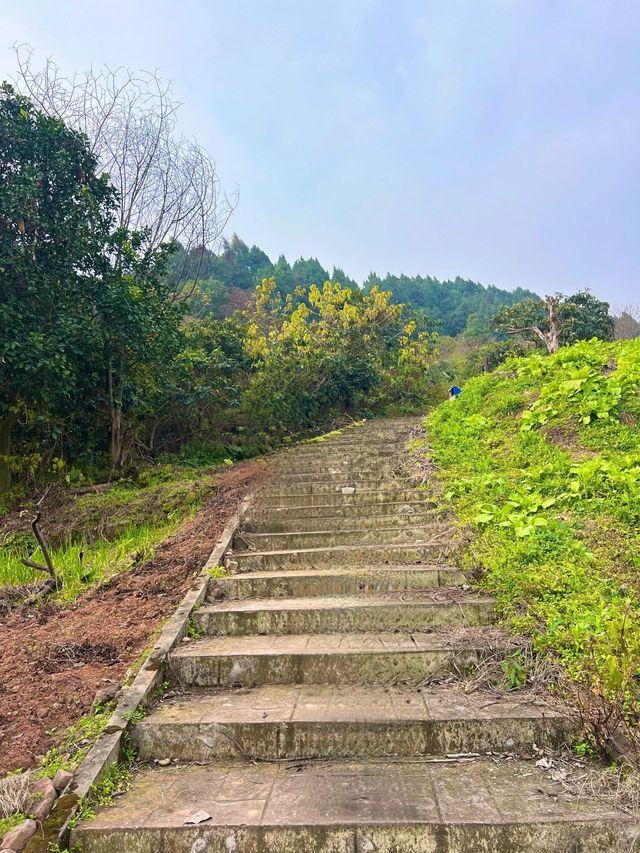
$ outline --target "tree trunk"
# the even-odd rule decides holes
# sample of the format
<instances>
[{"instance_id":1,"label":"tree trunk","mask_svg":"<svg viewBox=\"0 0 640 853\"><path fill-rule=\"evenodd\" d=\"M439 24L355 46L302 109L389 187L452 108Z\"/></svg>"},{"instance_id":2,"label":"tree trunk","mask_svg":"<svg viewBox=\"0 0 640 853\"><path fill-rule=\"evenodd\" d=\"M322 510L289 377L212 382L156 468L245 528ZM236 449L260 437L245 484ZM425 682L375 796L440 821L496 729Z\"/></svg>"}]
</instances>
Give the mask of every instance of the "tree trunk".
<instances>
[{"instance_id":1,"label":"tree trunk","mask_svg":"<svg viewBox=\"0 0 640 853\"><path fill-rule=\"evenodd\" d=\"M120 467L122 443L122 410L114 406L111 410L110 437L110 457L113 468Z\"/></svg>"},{"instance_id":2,"label":"tree trunk","mask_svg":"<svg viewBox=\"0 0 640 853\"><path fill-rule=\"evenodd\" d=\"M549 330L546 336L546 343L549 354L552 354L558 351L560 338L560 322L558 314L559 297L547 296L546 298L549 315Z\"/></svg>"},{"instance_id":3,"label":"tree trunk","mask_svg":"<svg viewBox=\"0 0 640 853\"><path fill-rule=\"evenodd\" d=\"M16 419L16 415L12 413L0 419L0 493L8 491L11 485L10 450L11 452L11 432Z\"/></svg>"},{"instance_id":4,"label":"tree trunk","mask_svg":"<svg viewBox=\"0 0 640 853\"><path fill-rule=\"evenodd\" d=\"M113 468L120 468L122 460L123 432L123 415L122 411L123 395L123 382L121 378L121 371L117 374L110 363L108 374L108 390L110 418L110 457Z\"/></svg>"}]
</instances>

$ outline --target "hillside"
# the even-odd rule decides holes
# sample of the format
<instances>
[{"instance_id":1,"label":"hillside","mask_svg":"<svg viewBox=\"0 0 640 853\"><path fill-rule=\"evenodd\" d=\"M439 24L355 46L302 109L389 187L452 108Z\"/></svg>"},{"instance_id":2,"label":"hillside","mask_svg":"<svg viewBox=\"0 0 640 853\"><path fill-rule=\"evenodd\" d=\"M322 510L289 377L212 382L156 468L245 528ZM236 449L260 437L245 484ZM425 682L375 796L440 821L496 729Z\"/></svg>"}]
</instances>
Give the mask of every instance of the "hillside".
<instances>
[{"instance_id":1,"label":"hillside","mask_svg":"<svg viewBox=\"0 0 640 853\"><path fill-rule=\"evenodd\" d=\"M554 356L535 355L507 362L496 372L470 380L457 401L439 406L428 419L433 456L440 467L445 494L473 535L465 555L466 565L480 572L482 585L496 596L502 615L513 628L531 636L535 650L546 652L574 678L592 687L591 695L604 698L635 719L639 708L640 636L637 629L640 613L640 429L640 340L605 343L594 340L562 349ZM594 740L608 740L600 721L594 728Z\"/></svg>"},{"instance_id":2,"label":"hillside","mask_svg":"<svg viewBox=\"0 0 640 853\"><path fill-rule=\"evenodd\" d=\"M255 288L264 279L274 277L280 295L293 294L297 288L307 288L313 284L321 286L328 280L338 282L355 290L360 286L340 268L325 269L316 258L300 258L291 264L282 254L275 263L259 246L249 246L235 234L225 241L219 253L200 249L189 254L179 250L171 260L169 274L174 283L188 292L196 279L197 285L192 300L192 310L197 314L212 314L217 317L225 317L246 306ZM520 288L510 291L458 277L454 280L441 281L431 276L408 277L388 274L382 279L373 272L361 286L367 294L375 286L393 293L393 301L424 312L436 323L441 334L454 336L467 329L473 333L487 333L489 320L503 305L511 305L526 298L539 298L536 293Z\"/></svg>"},{"instance_id":3,"label":"hillside","mask_svg":"<svg viewBox=\"0 0 640 853\"><path fill-rule=\"evenodd\" d=\"M466 330L473 334L486 334L489 330L489 320L505 305L512 305L526 298L540 299L537 294L519 287L510 292L491 285L486 287L479 283L458 277L454 280L440 281L436 278L387 274L383 279L371 274L365 283L365 291L374 286L393 293L393 301L406 304L412 308L422 310L431 318L439 323L438 331L444 335L454 336Z\"/></svg>"}]
</instances>

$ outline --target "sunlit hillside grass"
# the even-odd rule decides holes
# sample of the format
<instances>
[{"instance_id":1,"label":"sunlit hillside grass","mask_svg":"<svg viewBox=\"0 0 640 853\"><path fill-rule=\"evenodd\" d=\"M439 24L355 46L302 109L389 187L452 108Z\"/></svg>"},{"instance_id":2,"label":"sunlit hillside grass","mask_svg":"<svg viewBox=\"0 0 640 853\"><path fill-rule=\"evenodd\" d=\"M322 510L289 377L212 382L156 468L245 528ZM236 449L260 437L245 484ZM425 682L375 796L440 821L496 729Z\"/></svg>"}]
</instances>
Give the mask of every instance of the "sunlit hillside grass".
<instances>
[{"instance_id":1,"label":"sunlit hillside grass","mask_svg":"<svg viewBox=\"0 0 640 853\"><path fill-rule=\"evenodd\" d=\"M476 533L464 557L467 566L482 570L482 585L496 596L500 612L512 627L531 636L535 647L559 659L571 676L588 682L598 694L611 698L633 713L639 708L640 676L640 340L614 342L582 342L549 356L540 353L507 362L497 371L469 381L458 400L440 405L429 418L430 442L435 461L441 466L445 496Z\"/></svg>"}]
</instances>

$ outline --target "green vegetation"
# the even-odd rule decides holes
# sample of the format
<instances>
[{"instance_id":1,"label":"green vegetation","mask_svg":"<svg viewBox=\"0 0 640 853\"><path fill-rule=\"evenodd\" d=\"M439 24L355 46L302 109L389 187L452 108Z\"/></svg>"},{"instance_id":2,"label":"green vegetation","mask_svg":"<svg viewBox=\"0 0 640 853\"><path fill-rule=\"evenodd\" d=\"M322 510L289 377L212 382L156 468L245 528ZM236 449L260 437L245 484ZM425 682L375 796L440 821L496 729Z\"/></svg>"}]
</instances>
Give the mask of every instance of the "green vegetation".
<instances>
[{"instance_id":1,"label":"green vegetation","mask_svg":"<svg viewBox=\"0 0 640 853\"><path fill-rule=\"evenodd\" d=\"M57 517L47 537L51 559L63 585L56 597L61 601L72 601L85 587L103 582L124 569L151 557L157 545L176 530L180 523L198 509L205 496L211 492L216 479L216 471L198 472L195 468L165 465L141 471L135 482L122 482L99 494L89 494L64 502L50 514ZM21 560L30 553L34 562L43 562L40 549L33 550L35 542L31 533L8 531L3 536L3 544L0 548L0 586L29 584L42 579L41 573L24 565Z\"/></svg>"},{"instance_id":2,"label":"green vegetation","mask_svg":"<svg viewBox=\"0 0 640 853\"><path fill-rule=\"evenodd\" d=\"M0 839L12 829L17 826L29 817L29 815L19 812L18 812L6 817L0 819Z\"/></svg>"},{"instance_id":3,"label":"green vegetation","mask_svg":"<svg viewBox=\"0 0 640 853\"><path fill-rule=\"evenodd\" d=\"M556 352L560 345L595 338L603 340L612 340L614 335L614 320L609 314L609 304L596 298L588 291L581 291L569 297L558 294L546 297L544 302L538 299L527 299L515 304L503 307L490 323L493 328L510 335L516 335L538 346L544 345L550 353Z\"/></svg>"},{"instance_id":4,"label":"green vegetation","mask_svg":"<svg viewBox=\"0 0 640 853\"><path fill-rule=\"evenodd\" d=\"M72 726L67 730L59 744L48 751L38 764L37 771L38 776L53 778L59 769L73 771L78 767L93 745L105 729L111 715L111 704L100 708L94 713L83 716Z\"/></svg>"},{"instance_id":5,"label":"green vegetation","mask_svg":"<svg viewBox=\"0 0 640 853\"><path fill-rule=\"evenodd\" d=\"M526 358L508 360L498 371L471 380L457 401L440 405L428 419L431 445L436 463L440 466L444 493L463 521L476 531L464 558L467 567L482 571L481 585L496 596L500 612L511 627L532 637L535 649L554 656L572 676L634 715L640 707L640 636L637 631L640 604L640 340L607 343L595 340L560 349L552 357L536 352ZM518 678L513 668L509 680Z\"/></svg>"},{"instance_id":6,"label":"green vegetation","mask_svg":"<svg viewBox=\"0 0 640 853\"><path fill-rule=\"evenodd\" d=\"M291 265L282 254L274 264L263 250L254 245L250 247L234 233L230 240L225 240L220 252L196 249L186 252L181 250L171 259L170 272L186 289L193 290L191 310L198 316L211 315L219 319L228 316L236 309L246 306L254 289L265 279L274 278L280 296L294 296L299 287L306 290L313 284L320 286L326 281L338 282L355 291L359 286L341 268L325 269L316 258L300 258ZM460 278L450 281L440 281L434 277L385 275L382 279L373 272L362 285L367 294L375 287L379 290L392 292L392 302L405 304L428 320L430 327L436 326L443 335L456 335L466 330L471 334L488 333L490 318L504 305L511 305L526 298L539 299L533 292L519 288L511 292Z\"/></svg>"},{"instance_id":7,"label":"green vegetation","mask_svg":"<svg viewBox=\"0 0 640 853\"><path fill-rule=\"evenodd\" d=\"M113 541L99 540L90 545L84 540L50 551L51 559L64 586L56 597L63 601L72 601L83 588L97 582L103 582L126 567L130 566L133 556L137 562L152 557L154 547L174 531L178 524L178 520L162 525L131 525ZM20 552L5 547L0 555L0 586L28 584L40 579L43 575L21 563ZM34 560L42 560L39 548L31 555Z\"/></svg>"},{"instance_id":8,"label":"green vegetation","mask_svg":"<svg viewBox=\"0 0 640 853\"><path fill-rule=\"evenodd\" d=\"M105 176L98 173L84 136L36 109L4 83L0 88L0 219L7 225L0 232L0 491L8 489L11 476L26 477L39 467L60 471L68 454L80 459L88 446L100 440L112 466L122 468L130 455L129 424L125 414L135 398L148 395L154 387L153 365L170 362L180 349L178 326L183 308L172 299L164 276L170 248L144 249L142 235L115 225L117 195ZM11 452L12 438L26 422L32 441L17 454Z\"/></svg>"},{"instance_id":9,"label":"green vegetation","mask_svg":"<svg viewBox=\"0 0 640 853\"><path fill-rule=\"evenodd\" d=\"M231 571L224 566L220 565L216 565L208 569L207 573L210 578L215 579L220 579L225 578L231 575Z\"/></svg>"},{"instance_id":10,"label":"green vegetation","mask_svg":"<svg viewBox=\"0 0 640 853\"><path fill-rule=\"evenodd\" d=\"M266 280L257 288L255 305L246 333L246 346L255 370L243 396L242 408L255 436L267 442L270 437L315 431L342 413L370 414L393 411L416 411L428 404L438 392L433 370L436 362L436 338L407 317L402 306L391 304L388 294L374 289L368 294L327 281L322 288L312 285L308 290L283 302L277 292L275 279Z\"/></svg>"},{"instance_id":11,"label":"green vegetation","mask_svg":"<svg viewBox=\"0 0 640 853\"><path fill-rule=\"evenodd\" d=\"M192 615L187 619L186 631L186 635L189 639L194 640L199 638L203 636L204 632L198 627L196 622Z\"/></svg>"},{"instance_id":12,"label":"green vegetation","mask_svg":"<svg viewBox=\"0 0 640 853\"><path fill-rule=\"evenodd\" d=\"M91 786L87 795L78 801L77 809L68 823L69 827L73 828L83 821L92 820L95 816L95 809L99 806L108 806L112 804L114 797L126 792L130 787L132 779L131 763L128 759L123 762L109 765L98 782Z\"/></svg>"},{"instance_id":13,"label":"green vegetation","mask_svg":"<svg viewBox=\"0 0 640 853\"><path fill-rule=\"evenodd\" d=\"M525 299L539 300L538 296L530 291L520 288L510 291L503 290L491 285L487 287L475 282L458 277L452 281L440 281L435 278L418 276L412 277L387 274L383 279L372 273L364 284L365 291L370 291L373 287L392 292L394 302L402 303L425 314L438 324L438 331L443 335L454 336L464 332L473 336L489 334L489 321L503 305L512 305Z\"/></svg>"}]
</instances>

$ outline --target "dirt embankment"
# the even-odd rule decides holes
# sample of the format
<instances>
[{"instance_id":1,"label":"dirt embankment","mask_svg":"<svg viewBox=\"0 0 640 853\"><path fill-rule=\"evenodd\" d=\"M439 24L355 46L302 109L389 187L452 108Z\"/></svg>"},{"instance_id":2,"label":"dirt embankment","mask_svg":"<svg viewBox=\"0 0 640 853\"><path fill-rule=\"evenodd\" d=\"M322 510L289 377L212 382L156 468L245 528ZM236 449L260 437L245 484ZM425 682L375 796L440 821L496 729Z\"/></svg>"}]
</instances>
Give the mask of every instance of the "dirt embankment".
<instances>
[{"instance_id":1,"label":"dirt embankment","mask_svg":"<svg viewBox=\"0 0 640 853\"><path fill-rule=\"evenodd\" d=\"M197 514L157 548L153 558L119 574L97 588L86 593L68 607L47 602L38 609L23 607L0 619L0 772L33 766L46 751L60 741L65 730L90 709L96 691L113 683L117 684L147 646L153 633L174 608L196 573L202 568L222 530L242 499L255 484L264 466L260 461L250 461L221 472L214 491Z\"/></svg>"}]
</instances>

